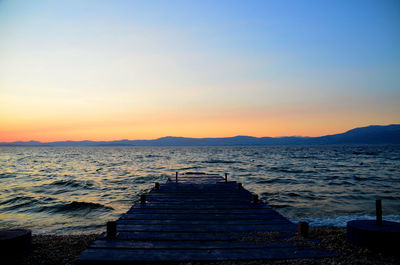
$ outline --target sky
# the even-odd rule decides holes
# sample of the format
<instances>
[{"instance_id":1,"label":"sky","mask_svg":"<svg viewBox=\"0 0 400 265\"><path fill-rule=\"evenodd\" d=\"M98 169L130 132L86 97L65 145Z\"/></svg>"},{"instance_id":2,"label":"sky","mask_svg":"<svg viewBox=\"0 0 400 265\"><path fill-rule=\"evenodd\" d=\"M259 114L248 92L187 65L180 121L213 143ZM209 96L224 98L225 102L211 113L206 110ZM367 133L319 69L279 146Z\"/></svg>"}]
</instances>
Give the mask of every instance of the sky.
<instances>
[{"instance_id":1,"label":"sky","mask_svg":"<svg viewBox=\"0 0 400 265\"><path fill-rule=\"evenodd\" d=\"M200 1L106 1L0 0L0 142L27 141L150 139L166 136L205 137L226 137L240 135L261 136L317 136L344 132L355 127L400 123L400 2L387 0L328 0Z\"/></svg>"}]
</instances>

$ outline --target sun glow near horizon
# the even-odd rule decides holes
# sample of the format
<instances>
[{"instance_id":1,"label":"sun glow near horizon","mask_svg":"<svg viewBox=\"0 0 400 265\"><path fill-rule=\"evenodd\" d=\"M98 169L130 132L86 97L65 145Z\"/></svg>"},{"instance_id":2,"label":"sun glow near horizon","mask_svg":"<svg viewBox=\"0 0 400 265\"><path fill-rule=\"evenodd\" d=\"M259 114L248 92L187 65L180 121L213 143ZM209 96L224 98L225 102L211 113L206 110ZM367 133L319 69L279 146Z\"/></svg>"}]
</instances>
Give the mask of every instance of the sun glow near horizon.
<instances>
[{"instance_id":1,"label":"sun glow near horizon","mask_svg":"<svg viewBox=\"0 0 400 265\"><path fill-rule=\"evenodd\" d=\"M168 5L162 2L118 1L112 4L105 1L86 2L74 1L63 2L43 1L2 1L0 7L0 141L35 140L43 141L84 140L152 139L165 136L204 137L224 137L240 135L257 136L318 136L343 132L352 128L374 124L399 123L400 111L400 42L397 26L400 22L400 4L390 1L372 1L361 3L357 1L313 2L306 7L298 3L286 4L278 1L230 2L187 2L171 1Z\"/></svg>"}]
</instances>

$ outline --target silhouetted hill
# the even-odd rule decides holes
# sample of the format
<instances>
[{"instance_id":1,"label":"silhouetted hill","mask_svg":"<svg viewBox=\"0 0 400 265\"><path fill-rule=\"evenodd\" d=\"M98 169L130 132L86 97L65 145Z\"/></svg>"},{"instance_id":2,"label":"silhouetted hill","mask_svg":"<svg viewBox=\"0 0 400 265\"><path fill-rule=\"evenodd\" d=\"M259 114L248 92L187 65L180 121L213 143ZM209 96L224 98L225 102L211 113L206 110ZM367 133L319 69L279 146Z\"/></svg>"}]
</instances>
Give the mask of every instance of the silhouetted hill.
<instances>
[{"instance_id":1,"label":"silhouetted hill","mask_svg":"<svg viewBox=\"0 0 400 265\"><path fill-rule=\"evenodd\" d=\"M395 125L379 126L376 125L372 126L357 128L353 129L341 134L331 135L320 137L316 137L312 139L312 142L316 144L400 144L400 125Z\"/></svg>"},{"instance_id":2,"label":"silhouetted hill","mask_svg":"<svg viewBox=\"0 0 400 265\"><path fill-rule=\"evenodd\" d=\"M380 126L377 125L352 129L344 133L317 137L262 137L240 136L220 138L195 138L175 137L169 136L151 140L129 140L107 141L63 141L43 143L36 141L4 143L0 143L0 146L221 146L244 145L325 145L344 144L348 145L355 144L379 144L383 145L390 144L400 145L400 124Z\"/></svg>"}]
</instances>

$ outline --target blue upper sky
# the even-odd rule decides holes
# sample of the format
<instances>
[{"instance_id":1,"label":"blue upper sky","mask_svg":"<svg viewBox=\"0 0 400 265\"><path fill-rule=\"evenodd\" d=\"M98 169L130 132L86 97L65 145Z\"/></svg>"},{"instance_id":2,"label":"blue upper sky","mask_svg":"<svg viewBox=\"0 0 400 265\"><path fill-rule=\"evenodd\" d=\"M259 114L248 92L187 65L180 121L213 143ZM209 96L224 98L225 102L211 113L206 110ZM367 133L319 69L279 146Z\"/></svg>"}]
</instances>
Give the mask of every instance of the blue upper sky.
<instances>
[{"instance_id":1,"label":"blue upper sky","mask_svg":"<svg viewBox=\"0 0 400 265\"><path fill-rule=\"evenodd\" d=\"M228 136L240 134L259 136L300 135L319 135L338 132L358 126L400 122L400 1L379 0L317 1L106 1L10 1L0 1L0 94L2 102L0 135L3 140L22 139L90 139L149 138L168 135L197 136Z\"/></svg>"}]
</instances>

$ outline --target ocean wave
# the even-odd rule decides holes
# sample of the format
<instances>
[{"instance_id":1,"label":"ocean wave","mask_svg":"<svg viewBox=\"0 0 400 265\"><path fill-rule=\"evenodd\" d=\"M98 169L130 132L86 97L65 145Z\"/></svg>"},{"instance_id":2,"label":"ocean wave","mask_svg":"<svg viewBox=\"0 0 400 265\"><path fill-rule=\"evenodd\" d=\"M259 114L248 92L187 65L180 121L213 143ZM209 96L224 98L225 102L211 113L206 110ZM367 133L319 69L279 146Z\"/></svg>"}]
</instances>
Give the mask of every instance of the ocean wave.
<instances>
[{"instance_id":1,"label":"ocean wave","mask_svg":"<svg viewBox=\"0 0 400 265\"><path fill-rule=\"evenodd\" d=\"M18 176L16 174L8 173L0 173L0 178L4 179L8 178L12 178Z\"/></svg>"},{"instance_id":2,"label":"ocean wave","mask_svg":"<svg viewBox=\"0 0 400 265\"><path fill-rule=\"evenodd\" d=\"M202 163L216 164L220 163L218 164L228 164L241 163L238 161L225 160L217 159L212 159L210 160L202 161Z\"/></svg>"},{"instance_id":3,"label":"ocean wave","mask_svg":"<svg viewBox=\"0 0 400 265\"><path fill-rule=\"evenodd\" d=\"M294 180L279 178L274 178L270 179L261 179L256 181L257 184L261 184L276 183L280 183L284 184L293 183L294 181Z\"/></svg>"},{"instance_id":4,"label":"ocean wave","mask_svg":"<svg viewBox=\"0 0 400 265\"><path fill-rule=\"evenodd\" d=\"M306 222L307 222L312 226L328 226L345 227L349 221L354 220L375 220L376 218L375 216L367 215L354 215L350 216L335 216L331 217L311 218L303 218L295 219L297 218L290 219L292 222L297 223L301 221ZM382 217L383 220L387 221L400 222L400 215L387 215Z\"/></svg>"},{"instance_id":5,"label":"ocean wave","mask_svg":"<svg viewBox=\"0 0 400 265\"><path fill-rule=\"evenodd\" d=\"M58 180L53 182L48 185L53 186L61 186L65 187L78 188L91 189L94 187L94 183L92 181L88 180L84 181L68 179L69 180Z\"/></svg>"},{"instance_id":6,"label":"ocean wave","mask_svg":"<svg viewBox=\"0 0 400 265\"><path fill-rule=\"evenodd\" d=\"M303 196L299 194L294 192L291 192L287 194L288 196L293 197L299 197Z\"/></svg>"},{"instance_id":7,"label":"ocean wave","mask_svg":"<svg viewBox=\"0 0 400 265\"><path fill-rule=\"evenodd\" d=\"M186 170L198 169L201 169L203 167L196 166L193 166L189 167L184 167L176 169L179 171Z\"/></svg>"},{"instance_id":8,"label":"ocean wave","mask_svg":"<svg viewBox=\"0 0 400 265\"><path fill-rule=\"evenodd\" d=\"M33 211L38 205L42 205L50 203L52 203L57 200L55 198L49 197L44 196L35 198L36 197L26 196L16 196L14 197L0 202L1 210L2 211L14 211L18 212Z\"/></svg>"},{"instance_id":9,"label":"ocean wave","mask_svg":"<svg viewBox=\"0 0 400 265\"><path fill-rule=\"evenodd\" d=\"M269 204L270 207L278 209L283 208L292 207L290 205L284 204Z\"/></svg>"},{"instance_id":10,"label":"ocean wave","mask_svg":"<svg viewBox=\"0 0 400 265\"><path fill-rule=\"evenodd\" d=\"M366 152L354 151L353 154L356 155L368 155L372 156L377 155L380 153L381 153L381 151L373 152Z\"/></svg>"},{"instance_id":11,"label":"ocean wave","mask_svg":"<svg viewBox=\"0 0 400 265\"><path fill-rule=\"evenodd\" d=\"M89 202L77 201L71 201L73 202L68 202L60 203L50 206L44 206L43 209L44 211L58 213L64 213L88 211L96 210L96 211L100 210L107 211L114 210L112 207L108 206L98 203Z\"/></svg>"},{"instance_id":12,"label":"ocean wave","mask_svg":"<svg viewBox=\"0 0 400 265\"><path fill-rule=\"evenodd\" d=\"M144 157L149 158L160 158L165 157L161 155L149 154Z\"/></svg>"},{"instance_id":13,"label":"ocean wave","mask_svg":"<svg viewBox=\"0 0 400 265\"><path fill-rule=\"evenodd\" d=\"M30 205L33 203L38 202L38 199L28 196L17 196L4 201L0 201L0 205L4 205L7 207L2 207L2 210L12 210L20 208L25 206Z\"/></svg>"},{"instance_id":14,"label":"ocean wave","mask_svg":"<svg viewBox=\"0 0 400 265\"><path fill-rule=\"evenodd\" d=\"M153 181L158 181L163 182L161 181L166 181L169 176L165 174L158 174L160 175L154 174L148 174L150 175L142 176L137 176L133 179L135 184L152 184L155 182ZM127 180L120 180L125 182Z\"/></svg>"},{"instance_id":15,"label":"ocean wave","mask_svg":"<svg viewBox=\"0 0 400 265\"><path fill-rule=\"evenodd\" d=\"M269 170L271 171L287 173L297 173L295 174L304 173L310 173L313 171L308 171L297 169L292 169L285 167L270 167Z\"/></svg>"}]
</instances>

